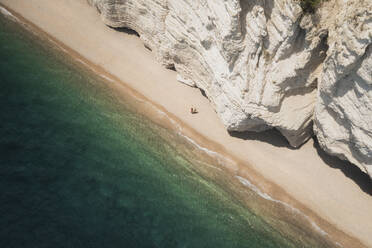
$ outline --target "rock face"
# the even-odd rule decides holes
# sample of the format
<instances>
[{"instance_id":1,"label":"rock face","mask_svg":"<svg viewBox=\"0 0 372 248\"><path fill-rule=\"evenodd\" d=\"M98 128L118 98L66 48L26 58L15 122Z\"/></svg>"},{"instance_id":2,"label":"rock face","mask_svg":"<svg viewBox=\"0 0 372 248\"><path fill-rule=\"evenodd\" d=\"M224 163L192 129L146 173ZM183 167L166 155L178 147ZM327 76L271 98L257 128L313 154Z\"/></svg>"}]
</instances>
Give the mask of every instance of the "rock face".
<instances>
[{"instance_id":1,"label":"rock face","mask_svg":"<svg viewBox=\"0 0 372 248\"><path fill-rule=\"evenodd\" d=\"M362 168L372 177L372 1L366 1L349 1L346 7L340 13L333 13L335 16L335 25L329 26L329 37L328 41L329 47L328 54L324 64L318 91L318 96L315 109L314 130L321 146L327 152L348 160Z\"/></svg>"},{"instance_id":2,"label":"rock face","mask_svg":"<svg viewBox=\"0 0 372 248\"><path fill-rule=\"evenodd\" d=\"M371 76L372 24L372 0L331 0L321 6L317 13L311 15L303 13L298 1L291 0L130 0L87 0L100 12L103 22L112 27L126 27L138 32L145 45L154 52L158 61L168 68L175 68L180 82L203 89L220 118L229 131L262 131L267 129L276 128L284 135L292 146L297 147L311 137L314 130L322 147L328 152L349 160L372 174L372 80Z\"/></svg>"}]
</instances>

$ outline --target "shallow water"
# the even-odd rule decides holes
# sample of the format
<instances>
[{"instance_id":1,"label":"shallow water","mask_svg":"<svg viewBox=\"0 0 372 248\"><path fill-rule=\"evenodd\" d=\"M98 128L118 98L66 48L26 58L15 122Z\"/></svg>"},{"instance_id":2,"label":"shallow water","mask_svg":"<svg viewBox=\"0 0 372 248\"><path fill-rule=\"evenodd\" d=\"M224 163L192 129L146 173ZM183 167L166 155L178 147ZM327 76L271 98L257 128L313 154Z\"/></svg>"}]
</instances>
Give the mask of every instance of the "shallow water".
<instances>
[{"instance_id":1,"label":"shallow water","mask_svg":"<svg viewBox=\"0 0 372 248\"><path fill-rule=\"evenodd\" d=\"M331 247L329 242L308 230L302 230L299 224L276 215L270 216L259 215L280 207L261 198L252 190L231 191L234 185L229 190L230 180L217 170L205 168L201 169L203 157L197 157L191 147L174 133L153 123L143 116L129 109L124 96L116 93L102 80L77 65L60 52L52 49L50 45L27 32L19 25L0 16L0 209L0 247L240 247ZM242 194L246 194L249 207L238 198Z\"/></svg>"}]
</instances>

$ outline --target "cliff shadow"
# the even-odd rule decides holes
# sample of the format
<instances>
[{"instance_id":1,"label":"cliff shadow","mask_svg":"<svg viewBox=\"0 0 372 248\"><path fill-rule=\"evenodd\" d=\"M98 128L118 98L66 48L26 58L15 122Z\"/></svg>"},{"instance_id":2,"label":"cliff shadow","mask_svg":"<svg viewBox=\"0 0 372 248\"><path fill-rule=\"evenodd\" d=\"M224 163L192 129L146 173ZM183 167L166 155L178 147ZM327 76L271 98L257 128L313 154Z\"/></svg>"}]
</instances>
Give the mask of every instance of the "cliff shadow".
<instances>
[{"instance_id":1,"label":"cliff shadow","mask_svg":"<svg viewBox=\"0 0 372 248\"><path fill-rule=\"evenodd\" d=\"M209 100L208 96L206 94L205 90L204 90L200 88L199 87L200 93L201 93L203 97L207 98Z\"/></svg>"},{"instance_id":2,"label":"cliff shadow","mask_svg":"<svg viewBox=\"0 0 372 248\"><path fill-rule=\"evenodd\" d=\"M283 135L277 130L275 129L271 129L269 130L260 132L246 131L242 132L232 131L228 131L229 134L233 137L239 138L245 140L252 140L264 142L272 145L276 147L284 147L292 150L297 149L290 146L290 145Z\"/></svg>"},{"instance_id":3,"label":"cliff shadow","mask_svg":"<svg viewBox=\"0 0 372 248\"><path fill-rule=\"evenodd\" d=\"M137 37L140 37L139 33L132 29L124 27L110 27L116 31L124 33L129 35L133 35Z\"/></svg>"},{"instance_id":4,"label":"cliff shadow","mask_svg":"<svg viewBox=\"0 0 372 248\"><path fill-rule=\"evenodd\" d=\"M343 174L354 182L362 191L371 196L372 196L372 181L367 174L363 172L360 168L353 164L347 161L342 160L334 156L327 154L320 146L316 138L314 136L314 145L313 145L321 159L329 166L332 168L336 169L341 170Z\"/></svg>"}]
</instances>

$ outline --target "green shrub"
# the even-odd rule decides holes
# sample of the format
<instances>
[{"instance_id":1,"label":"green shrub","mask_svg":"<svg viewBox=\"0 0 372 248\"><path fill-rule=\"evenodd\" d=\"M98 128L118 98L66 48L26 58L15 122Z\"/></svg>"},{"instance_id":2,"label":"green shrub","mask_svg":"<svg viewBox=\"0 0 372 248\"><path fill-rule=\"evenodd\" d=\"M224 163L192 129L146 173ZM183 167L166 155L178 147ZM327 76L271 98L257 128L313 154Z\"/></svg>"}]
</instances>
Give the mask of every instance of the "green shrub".
<instances>
[{"instance_id":1,"label":"green shrub","mask_svg":"<svg viewBox=\"0 0 372 248\"><path fill-rule=\"evenodd\" d=\"M321 0L300 0L300 4L302 8L305 13L314 13L319 4L323 1Z\"/></svg>"}]
</instances>

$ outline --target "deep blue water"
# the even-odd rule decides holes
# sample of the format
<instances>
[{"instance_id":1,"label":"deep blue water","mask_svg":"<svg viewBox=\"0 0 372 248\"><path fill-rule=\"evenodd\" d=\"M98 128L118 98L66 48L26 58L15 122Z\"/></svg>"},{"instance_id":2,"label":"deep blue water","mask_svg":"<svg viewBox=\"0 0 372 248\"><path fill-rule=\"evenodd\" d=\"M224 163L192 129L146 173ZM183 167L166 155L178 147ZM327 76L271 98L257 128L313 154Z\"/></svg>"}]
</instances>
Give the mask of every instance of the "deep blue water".
<instances>
[{"instance_id":1,"label":"deep blue water","mask_svg":"<svg viewBox=\"0 0 372 248\"><path fill-rule=\"evenodd\" d=\"M157 247L241 247L327 247L323 241L319 243L312 237L304 241L304 237L296 237L276 228L265 218L244 206L218 183L195 171L195 164L180 147L171 143L173 134L131 110L122 98L97 77L72 62L64 55L11 21L0 17L0 231L0 247Z\"/></svg>"}]
</instances>

